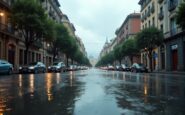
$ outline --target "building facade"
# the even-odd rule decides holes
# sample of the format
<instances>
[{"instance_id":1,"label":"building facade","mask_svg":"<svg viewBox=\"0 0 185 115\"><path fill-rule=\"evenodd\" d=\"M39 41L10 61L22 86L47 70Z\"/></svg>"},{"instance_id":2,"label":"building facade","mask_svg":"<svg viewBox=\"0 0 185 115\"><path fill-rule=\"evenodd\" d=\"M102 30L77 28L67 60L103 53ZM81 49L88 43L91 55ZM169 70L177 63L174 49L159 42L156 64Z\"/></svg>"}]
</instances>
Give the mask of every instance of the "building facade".
<instances>
[{"instance_id":1,"label":"building facade","mask_svg":"<svg viewBox=\"0 0 185 115\"><path fill-rule=\"evenodd\" d=\"M157 71L161 70L172 71L184 71L185 69L185 63L184 59L185 55L185 51L184 46L185 48L184 36L184 32L178 26L176 23L175 18L175 13L178 9L178 7L182 1L183 0L140 0L139 3L141 6L141 21L142 19L141 25L141 29L147 28L151 26L154 26L163 31L165 39L163 45L159 46L161 47L156 47L153 51L153 55L152 64L153 68ZM147 54L147 52L143 52L141 55L141 61L147 65L148 65L149 68L149 60Z\"/></svg>"},{"instance_id":2,"label":"building facade","mask_svg":"<svg viewBox=\"0 0 185 115\"><path fill-rule=\"evenodd\" d=\"M15 69L18 69L19 66L25 64L24 56L25 54L25 47L24 40L21 34L21 32L14 30L13 26L11 26L10 19L9 15L11 14L11 10L10 8L14 0L1 0L0 3L0 59L4 59L8 61L13 64ZM47 66L51 64L52 64L53 61L51 49L49 44L43 41L44 42L34 42L34 43L30 48L28 54L28 59L27 61L28 63L36 61L40 61L44 62ZM43 7L48 15L48 17L58 23L61 23L61 19L62 17L61 13L62 13L59 7L60 7L58 0L42 0L40 3Z\"/></svg>"},{"instance_id":3,"label":"building facade","mask_svg":"<svg viewBox=\"0 0 185 115\"><path fill-rule=\"evenodd\" d=\"M128 15L124 21L121 26L117 31L116 29L116 37L117 35L116 39L118 44L117 45L121 44L119 43L124 43L126 40L134 38L135 35L139 32L141 27L140 26L141 24L140 13L132 13ZM127 56L124 57L122 61L122 63L127 64L125 65L131 66L132 64L132 62L136 62L139 63L140 61L140 55L135 55L132 60Z\"/></svg>"}]
</instances>

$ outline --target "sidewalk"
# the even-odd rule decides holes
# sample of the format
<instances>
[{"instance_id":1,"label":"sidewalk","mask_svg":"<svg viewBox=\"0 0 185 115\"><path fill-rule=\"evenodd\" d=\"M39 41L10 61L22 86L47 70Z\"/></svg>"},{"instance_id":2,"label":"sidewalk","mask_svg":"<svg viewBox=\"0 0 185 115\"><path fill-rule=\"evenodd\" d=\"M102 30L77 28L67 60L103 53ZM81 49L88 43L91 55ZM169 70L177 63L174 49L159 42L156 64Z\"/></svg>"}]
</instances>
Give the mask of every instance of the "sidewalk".
<instances>
[{"instance_id":1,"label":"sidewalk","mask_svg":"<svg viewBox=\"0 0 185 115\"><path fill-rule=\"evenodd\" d=\"M154 73L165 74L178 75L184 75L185 77L185 71L154 71L150 73Z\"/></svg>"}]
</instances>

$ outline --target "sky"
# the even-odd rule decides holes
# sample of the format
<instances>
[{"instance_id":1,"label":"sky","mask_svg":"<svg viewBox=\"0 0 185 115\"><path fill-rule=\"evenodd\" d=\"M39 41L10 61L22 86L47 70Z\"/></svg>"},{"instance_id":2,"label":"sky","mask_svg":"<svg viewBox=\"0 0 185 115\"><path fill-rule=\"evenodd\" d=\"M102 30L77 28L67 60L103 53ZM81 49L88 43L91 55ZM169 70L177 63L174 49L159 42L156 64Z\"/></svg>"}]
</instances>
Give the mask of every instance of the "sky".
<instances>
[{"instance_id":1,"label":"sky","mask_svg":"<svg viewBox=\"0 0 185 115\"><path fill-rule=\"evenodd\" d=\"M140 11L140 7L138 4L139 0L59 0L61 7L60 7L63 13L67 15L71 23L73 23L75 27L76 31L76 35L80 37L82 40L85 46L88 56L92 56L97 59L99 55L107 38L109 40L110 40L116 37L115 32L122 24L128 14L136 12L138 13Z\"/></svg>"}]
</instances>

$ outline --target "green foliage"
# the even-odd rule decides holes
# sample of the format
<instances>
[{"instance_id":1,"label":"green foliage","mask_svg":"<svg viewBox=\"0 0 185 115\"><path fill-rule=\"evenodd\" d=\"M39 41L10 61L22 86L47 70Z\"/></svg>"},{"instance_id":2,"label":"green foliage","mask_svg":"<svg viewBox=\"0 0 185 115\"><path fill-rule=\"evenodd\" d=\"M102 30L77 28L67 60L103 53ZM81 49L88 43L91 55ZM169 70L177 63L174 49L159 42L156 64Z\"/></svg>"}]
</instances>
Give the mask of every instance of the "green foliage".
<instances>
[{"instance_id":1,"label":"green foliage","mask_svg":"<svg viewBox=\"0 0 185 115\"><path fill-rule=\"evenodd\" d=\"M132 38L127 40L122 44L121 51L124 56L132 56L138 53L139 51L136 44L136 39L134 38Z\"/></svg>"},{"instance_id":2,"label":"green foliage","mask_svg":"<svg viewBox=\"0 0 185 115\"><path fill-rule=\"evenodd\" d=\"M184 30L185 30L185 0L181 3L180 7L179 7L177 12L176 13L176 20L178 25Z\"/></svg>"},{"instance_id":3,"label":"green foliage","mask_svg":"<svg viewBox=\"0 0 185 115\"><path fill-rule=\"evenodd\" d=\"M109 64L112 64L115 59L114 54L114 52L113 51L109 53L104 56L97 62L96 66L105 66Z\"/></svg>"},{"instance_id":4,"label":"green foliage","mask_svg":"<svg viewBox=\"0 0 185 115\"><path fill-rule=\"evenodd\" d=\"M16 29L20 32L22 32L23 38L24 38L24 42L26 47L24 61L25 59L25 65L27 62L28 50L30 47L30 46L34 45L34 42L42 42L42 38L45 30L44 26L46 21L47 17L44 10L40 4L38 4L38 1L34 0L16 0L12 6L11 11L11 21Z\"/></svg>"},{"instance_id":5,"label":"green foliage","mask_svg":"<svg viewBox=\"0 0 185 115\"><path fill-rule=\"evenodd\" d=\"M149 28L144 29L139 33L138 33L136 38L137 40L137 47L140 49L144 49L148 51L148 55L150 63L150 68L152 72L152 53L153 49L157 47L158 46L160 46L163 42L164 37L162 32L156 28L154 27Z\"/></svg>"},{"instance_id":6,"label":"green foliage","mask_svg":"<svg viewBox=\"0 0 185 115\"><path fill-rule=\"evenodd\" d=\"M115 47L113 51L114 53L115 59L119 61L120 63L123 57L122 50L121 49L121 45L119 45Z\"/></svg>"},{"instance_id":7,"label":"green foliage","mask_svg":"<svg viewBox=\"0 0 185 115\"><path fill-rule=\"evenodd\" d=\"M137 46L139 49L143 49L147 48L149 50L153 50L156 46L160 46L163 42L164 37L162 32L156 28L154 27L149 27L151 28L146 28L142 30L142 31L138 33L136 37L137 41L136 40Z\"/></svg>"}]
</instances>

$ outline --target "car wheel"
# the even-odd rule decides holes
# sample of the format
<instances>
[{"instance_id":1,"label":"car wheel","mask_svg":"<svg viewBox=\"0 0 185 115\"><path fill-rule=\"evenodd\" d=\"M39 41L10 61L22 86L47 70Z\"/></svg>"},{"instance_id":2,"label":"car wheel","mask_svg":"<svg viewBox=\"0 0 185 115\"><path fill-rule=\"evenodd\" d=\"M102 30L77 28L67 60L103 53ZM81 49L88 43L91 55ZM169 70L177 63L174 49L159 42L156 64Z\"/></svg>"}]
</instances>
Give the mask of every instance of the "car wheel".
<instances>
[{"instance_id":1,"label":"car wheel","mask_svg":"<svg viewBox=\"0 0 185 115\"><path fill-rule=\"evenodd\" d=\"M137 73L137 70L135 69L132 71L135 73Z\"/></svg>"},{"instance_id":2,"label":"car wheel","mask_svg":"<svg viewBox=\"0 0 185 115\"><path fill-rule=\"evenodd\" d=\"M43 69L43 73L47 72L45 71L47 70Z\"/></svg>"},{"instance_id":3,"label":"car wheel","mask_svg":"<svg viewBox=\"0 0 185 115\"><path fill-rule=\"evenodd\" d=\"M38 72L38 70L35 69L34 72L36 75Z\"/></svg>"},{"instance_id":4,"label":"car wheel","mask_svg":"<svg viewBox=\"0 0 185 115\"><path fill-rule=\"evenodd\" d=\"M13 71L12 71L11 67L8 71L8 75L11 75Z\"/></svg>"}]
</instances>

